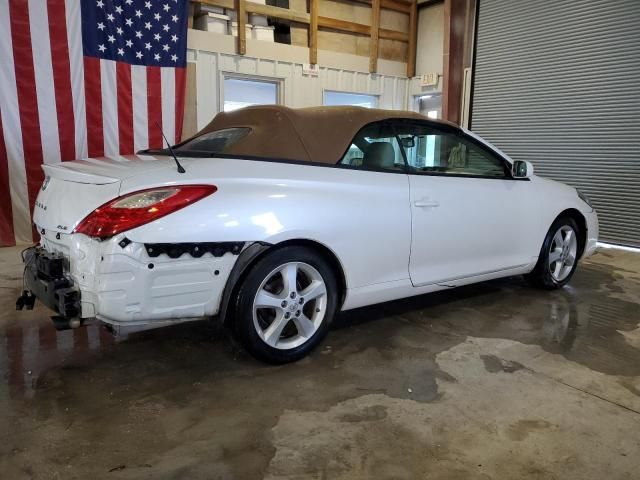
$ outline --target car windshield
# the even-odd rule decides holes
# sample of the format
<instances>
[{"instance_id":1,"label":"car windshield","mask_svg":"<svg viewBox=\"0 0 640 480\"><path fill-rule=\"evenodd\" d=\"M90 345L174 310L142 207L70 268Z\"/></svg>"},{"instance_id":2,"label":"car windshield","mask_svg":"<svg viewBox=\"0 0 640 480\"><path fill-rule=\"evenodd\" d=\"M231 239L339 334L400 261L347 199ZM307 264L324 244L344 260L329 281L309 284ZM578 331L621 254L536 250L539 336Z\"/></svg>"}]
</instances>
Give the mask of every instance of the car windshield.
<instances>
[{"instance_id":1,"label":"car windshield","mask_svg":"<svg viewBox=\"0 0 640 480\"><path fill-rule=\"evenodd\" d=\"M208 132L188 140L173 147L174 152L178 155L183 157L194 156L210 156L228 153L230 147L247 135L251 129L246 127L230 128ZM155 153L169 155L170 153L168 149L159 149L157 150L147 150L147 153Z\"/></svg>"}]
</instances>

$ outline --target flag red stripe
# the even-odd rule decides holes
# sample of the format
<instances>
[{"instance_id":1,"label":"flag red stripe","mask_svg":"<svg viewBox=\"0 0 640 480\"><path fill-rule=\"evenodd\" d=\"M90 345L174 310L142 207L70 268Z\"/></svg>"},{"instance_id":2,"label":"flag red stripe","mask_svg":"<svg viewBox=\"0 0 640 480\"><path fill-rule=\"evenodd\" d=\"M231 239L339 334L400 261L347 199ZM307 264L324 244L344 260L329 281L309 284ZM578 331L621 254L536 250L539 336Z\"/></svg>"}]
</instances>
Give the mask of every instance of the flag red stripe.
<instances>
[{"instance_id":1,"label":"flag red stripe","mask_svg":"<svg viewBox=\"0 0 640 480\"><path fill-rule=\"evenodd\" d=\"M147 106L148 124L149 148L162 148L163 142L161 131L162 125L162 102L161 79L161 71L160 67L149 66L147 69Z\"/></svg>"},{"instance_id":2,"label":"flag red stripe","mask_svg":"<svg viewBox=\"0 0 640 480\"><path fill-rule=\"evenodd\" d=\"M84 56L84 75L86 106L87 139L88 143L88 154L92 157L104 156L104 142L102 108L101 76L100 65L100 60L94 57Z\"/></svg>"},{"instance_id":3,"label":"flag red stripe","mask_svg":"<svg viewBox=\"0 0 640 480\"><path fill-rule=\"evenodd\" d=\"M182 133L184 113L184 107L186 92L186 68L176 68L175 71L175 134L175 142L178 143L182 140Z\"/></svg>"},{"instance_id":4,"label":"flag red stripe","mask_svg":"<svg viewBox=\"0 0 640 480\"><path fill-rule=\"evenodd\" d=\"M69 57L69 49L66 26L65 0L47 0L47 7L51 50L57 117L61 160L72 160L76 158L75 147L75 122L73 108L73 99L71 87L71 73Z\"/></svg>"},{"instance_id":5,"label":"flag red stripe","mask_svg":"<svg viewBox=\"0 0 640 480\"><path fill-rule=\"evenodd\" d=\"M120 62L116 62L117 90L118 114L119 142L119 146L120 154L131 154L134 150L133 121L132 91L131 74L131 65Z\"/></svg>"},{"instance_id":6,"label":"flag red stripe","mask_svg":"<svg viewBox=\"0 0 640 480\"><path fill-rule=\"evenodd\" d=\"M10 193L10 186L8 166L8 158L5 145L4 134L2 126L2 119L0 114L0 207L0 246L10 246L15 245L15 240L13 222L12 203Z\"/></svg>"},{"instance_id":7,"label":"flag red stripe","mask_svg":"<svg viewBox=\"0 0 640 480\"><path fill-rule=\"evenodd\" d=\"M36 84L31 43L31 34L28 10L23 2L9 2L12 44L17 82L17 92L19 107L19 114L21 125L26 176L30 210L32 212L44 176L41 166L43 162L42 143L37 99Z\"/></svg>"}]
</instances>

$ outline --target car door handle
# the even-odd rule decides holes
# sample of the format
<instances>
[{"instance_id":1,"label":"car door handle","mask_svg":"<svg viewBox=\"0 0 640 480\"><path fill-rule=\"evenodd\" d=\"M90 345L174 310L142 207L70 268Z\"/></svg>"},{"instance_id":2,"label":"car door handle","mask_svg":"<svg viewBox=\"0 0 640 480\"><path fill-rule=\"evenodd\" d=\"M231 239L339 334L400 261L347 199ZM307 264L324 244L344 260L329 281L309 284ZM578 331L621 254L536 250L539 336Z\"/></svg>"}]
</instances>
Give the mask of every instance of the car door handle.
<instances>
[{"instance_id":1,"label":"car door handle","mask_svg":"<svg viewBox=\"0 0 640 480\"><path fill-rule=\"evenodd\" d=\"M432 208L439 207L440 204L437 201L428 199L422 199L414 202L414 206L416 207L423 208Z\"/></svg>"}]
</instances>

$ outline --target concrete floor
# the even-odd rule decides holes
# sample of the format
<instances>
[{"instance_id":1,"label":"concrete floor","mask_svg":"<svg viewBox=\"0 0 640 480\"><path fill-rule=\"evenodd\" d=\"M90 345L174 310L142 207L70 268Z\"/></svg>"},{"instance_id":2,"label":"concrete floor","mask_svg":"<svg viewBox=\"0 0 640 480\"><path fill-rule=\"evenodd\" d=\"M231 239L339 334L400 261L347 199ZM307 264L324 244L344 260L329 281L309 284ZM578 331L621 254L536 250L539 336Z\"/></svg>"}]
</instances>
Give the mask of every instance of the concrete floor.
<instances>
[{"instance_id":1,"label":"concrete floor","mask_svg":"<svg viewBox=\"0 0 640 480\"><path fill-rule=\"evenodd\" d=\"M517 277L352 311L342 315L322 347L307 359L292 365L273 367L257 363L227 338L223 329L207 324L192 324L139 334L118 342L98 327L62 332L54 331L44 308L18 313L12 309L22 281L17 249L0 249L0 477L9 478L227 478L432 479L479 478L640 479L640 255L605 249L581 265L569 287L552 293L533 290Z\"/></svg>"}]
</instances>

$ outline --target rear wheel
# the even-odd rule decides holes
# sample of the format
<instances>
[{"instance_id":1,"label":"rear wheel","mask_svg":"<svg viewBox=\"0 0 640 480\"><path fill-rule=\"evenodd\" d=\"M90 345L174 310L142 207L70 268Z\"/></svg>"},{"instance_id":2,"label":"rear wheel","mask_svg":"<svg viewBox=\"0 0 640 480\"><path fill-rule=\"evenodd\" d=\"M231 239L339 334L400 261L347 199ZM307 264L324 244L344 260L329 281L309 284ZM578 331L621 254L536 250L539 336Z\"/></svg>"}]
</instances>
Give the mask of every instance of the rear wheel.
<instances>
[{"instance_id":1,"label":"rear wheel","mask_svg":"<svg viewBox=\"0 0 640 480\"><path fill-rule=\"evenodd\" d=\"M273 251L260 260L252 267L239 290L234 323L234 330L239 340L251 354L260 359L272 363L284 363L298 360L311 351L325 336L333 319L337 303L337 287L334 274L322 256L305 247L292 246Z\"/></svg>"},{"instance_id":2,"label":"rear wheel","mask_svg":"<svg viewBox=\"0 0 640 480\"><path fill-rule=\"evenodd\" d=\"M536 286L547 289L560 288L569 282L575 271L578 261L578 238L579 230L575 221L569 217L561 217L553 223L544 241L537 264L533 271L528 275L528 279Z\"/></svg>"}]
</instances>

